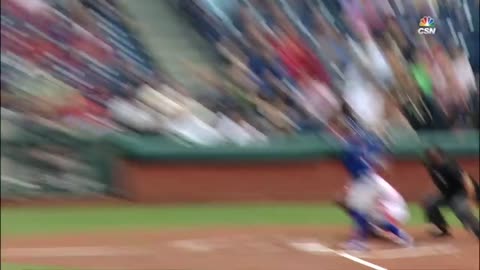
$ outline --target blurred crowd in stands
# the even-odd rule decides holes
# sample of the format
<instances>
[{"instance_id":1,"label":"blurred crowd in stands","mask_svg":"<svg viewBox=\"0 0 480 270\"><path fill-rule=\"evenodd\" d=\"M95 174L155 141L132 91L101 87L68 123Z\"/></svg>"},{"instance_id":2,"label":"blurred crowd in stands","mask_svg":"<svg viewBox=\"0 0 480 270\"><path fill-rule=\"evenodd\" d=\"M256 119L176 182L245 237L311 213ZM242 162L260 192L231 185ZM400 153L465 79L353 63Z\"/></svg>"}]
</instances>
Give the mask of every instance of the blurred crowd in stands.
<instances>
[{"instance_id":1,"label":"blurred crowd in stands","mask_svg":"<svg viewBox=\"0 0 480 270\"><path fill-rule=\"evenodd\" d=\"M179 59L192 75L216 93L192 96L189 91L158 67L140 40L136 24L115 0L2 0L2 60L2 110L18 117L38 118L67 128L98 133L131 132L177 136L196 143L211 144L230 142L241 144L267 140L271 137L298 134L320 133L329 129L330 123L340 115L346 115L382 136L422 130L447 130L478 129L478 79L479 65L478 20L479 0L170 0L174 5L211 44L222 61L205 66ZM418 34L419 22L426 15L434 19L435 35Z\"/></svg>"}]
</instances>

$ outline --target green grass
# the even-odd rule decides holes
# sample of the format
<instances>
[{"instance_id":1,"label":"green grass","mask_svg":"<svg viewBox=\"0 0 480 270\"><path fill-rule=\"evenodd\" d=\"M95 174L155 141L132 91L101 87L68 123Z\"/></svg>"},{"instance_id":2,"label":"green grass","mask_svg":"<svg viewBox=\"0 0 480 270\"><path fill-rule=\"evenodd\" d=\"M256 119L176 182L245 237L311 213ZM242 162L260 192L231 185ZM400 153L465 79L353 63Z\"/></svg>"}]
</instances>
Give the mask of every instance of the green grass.
<instances>
[{"instance_id":1,"label":"green grass","mask_svg":"<svg viewBox=\"0 0 480 270\"><path fill-rule=\"evenodd\" d=\"M38 266L24 265L10 264L6 264L2 263L1 266L1 270L68 270L64 268L53 268L50 266ZM70 270L75 270L73 269L67 269Z\"/></svg>"},{"instance_id":2,"label":"green grass","mask_svg":"<svg viewBox=\"0 0 480 270\"><path fill-rule=\"evenodd\" d=\"M349 220L341 211L329 205L323 204L281 204L263 205L246 204L242 205L218 205L154 207L150 206L135 206L86 208L78 207L54 208L9 208L1 210L1 232L2 236L11 235L65 233L90 231L139 229L148 228L183 228L213 226L273 225L343 225L348 224ZM411 205L412 217L410 223L414 225L423 223L423 216L418 207Z\"/></svg>"},{"instance_id":3,"label":"green grass","mask_svg":"<svg viewBox=\"0 0 480 270\"><path fill-rule=\"evenodd\" d=\"M349 218L341 211L331 205L319 204L229 204L229 205L175 206L149 206L89 207L29 208L5 208L1 210L1 236L28 235L38 235L113 230L178 228L195 228L213 226L281 225L345 225L349 224ZM24 266L1 263L1 270L67 270L59 268ZM412 217L409 224L415 225L424 223L420 208L415 205L410 205ZM447 212L447 219L454 224L459 223Z\"/></svg>"},{"instance_id":4,"label":"green grass","mask_svg":"<svg viewBox=\"0 0 480 270\"><path fill-rule=\"evenodd\" d=\"M112 229L118 230L142 228L160 228L239 225L282 224L343 224L349 220L342 213L333 207L317 204L295 204L291 205L239 205L217 206L208 205L200 206L184 206L154 207L142 206L87 208L78 207L60 208L30 208L2 209L1 215L2 235L20 234L35 234L84 231Z\"/></svg>"}]
</instances>

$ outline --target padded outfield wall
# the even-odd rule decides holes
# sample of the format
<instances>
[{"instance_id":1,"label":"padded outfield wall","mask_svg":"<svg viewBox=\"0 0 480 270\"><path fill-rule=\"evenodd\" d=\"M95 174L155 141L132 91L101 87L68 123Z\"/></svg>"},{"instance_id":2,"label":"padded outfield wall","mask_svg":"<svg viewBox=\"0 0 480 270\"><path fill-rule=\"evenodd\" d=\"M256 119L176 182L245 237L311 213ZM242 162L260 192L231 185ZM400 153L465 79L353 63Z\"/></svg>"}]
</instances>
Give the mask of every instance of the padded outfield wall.
<instances>
[{"instance_id":1,"label":"padded outfield wall","mask_svg":"<svg viewBox=\"0 0 480 270\"><path fill-rule=\"evenodd\" d=\"M163 202L176 203L180 202L269 201L323 201L330 200L340 191L348 178L337 158L341 148L333 139L326 136L300 137L273 141L269 144L246 147L225 146L212 148L194 146L163 138L115 136L108 139L108 144L115 151L114 158L110 162L115 169L108 178L112 180L113 193L131 201L155 203ZM416 201L422 198L426 192L432 189L431 182L421 162L421 152L430 145L440 145L458 159L464 169L478 179L479 173L478 146L478 132L467 133L449 134L430 133L422 134L418 137L399 137L391 147L393 159L384 175L409 201Z\"/></svg>"}]
</instances>

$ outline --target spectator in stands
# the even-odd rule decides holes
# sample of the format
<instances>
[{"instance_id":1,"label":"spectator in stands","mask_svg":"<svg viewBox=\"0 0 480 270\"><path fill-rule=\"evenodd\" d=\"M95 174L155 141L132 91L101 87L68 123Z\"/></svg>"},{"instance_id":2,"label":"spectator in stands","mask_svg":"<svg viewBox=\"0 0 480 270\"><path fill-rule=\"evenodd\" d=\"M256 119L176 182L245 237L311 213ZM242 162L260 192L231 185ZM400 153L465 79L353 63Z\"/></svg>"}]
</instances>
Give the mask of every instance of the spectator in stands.
<instances>
[{"instance_id":1,"label":"spectator in stands","mask_svg":"<svg viewBox=\"0 0 480 270\"><path fill-rule=\"evenodd\" d=\"M350 31L350 33L354 39L362 39L369 35L369 27L364 15L362 7L363 5L362 1L347 0L340 1L342 8L342 14L341 16Z\"/></svg>"},{"instance_id":2,"label":"spectator in stands","mask_svg":"<svg viewBox=\"0 0 480 270\"><path fill-rule=\"evenodd\" d=\"M466 106L466 97L465 93L469 90L463 90L460 81L461 78L457 76L457 74L454 69L454 64L453 60L447 52L447 51L442 49L438 49L433 52L434 59L438 65L438 69L443 75L445 79L445 83L442 88L437 88L436 93L438 102L447 115L450 119L455 118L455 112L461 108ZM468 61L466 64L468 65Z\"/></svg>"},{"instance_id":3,"label":"spectator in stands","mask_svg":"<svg viewBox=\"0 0 480 270\"><path fill-rule=\"evenodd\" d=\"M10 91L8 90L8 86L5 82L4 84L3 79L1 83L0 94L0 101L1 107L8 106L11 104L14 98L14 97Z\"/></svg>"},{"instance_id":4,"label":"spectator in stands","mask_svg":"<svg viewBox=\"0 0 480 270\"><path fill-rule=\"evenodd\" d=\"M376 47L372 46L373 50L370 54L371 59L373 60L372 62L375 66L372 72L376 72L381 86L388 92L393 89L396 82L395 77L394 68L393 68L389 57L392 57L394 53L394 50L391 38L387 33L385 33L378 36L374 39Z\"/></svg>"},{"instance_id":5,"label":"spectator in stands","mask_svg":"<svg viewBox=\"0 0 480 270\"><path fill-rule=\"evenodd\" d=\"M106 109L102 106L100 106L95 102L84 97L77 91L70 94L65 100L65 101L60 107L56 108L56 115L62 123L72 129L78 130L82 130L95 133L100 132L106 132L109 130L117 130L117 126L112 122L108 120Z\"/></svg>"},{"instance_id":6,"label":"spectator in stands","mask_svg":"<svg viewBox=\"0 0 480 270\"><path fill-rule=\"evenodd\" d=\"M462 48L457 46L451 50L453 58L453 65L452 69L456 78L458 90L460 91L461 98L467 103L471 96L477 91L476 87L475 76L466 54Z\"/></svg>"},{"instance_id":7,"label":"spectator in stands","mask_svg":"<svg viewBox=\"0 0 480 270\"><path fill-rule=\"evenodd\" d=\"M327 61L330 61L330 65L334 65L334 70L338 72L343 72L339 75L343 75L344 69L350 60L350 54L348 49L348 45L344 36L335 29L330 24L323 16L317 9L314 15L315 21L315 36L318 42L324 56Z\"/></svg>"},{"instance_id":8,"label":"spectator in stands","mask_svg":"<svg viewBox=\"0 0 480 270\"><path fill-rule=\"evenodd\" d=\"M478 80L480 69L480 47L478 44L478 39L480 28L479 30L480 22L480 14L477 12L480 8L480 0L469 0L467 2L468 6L468 10L471 16L471 20L469 23L469 31L465 34L466 38L466 43L469 55L469 60L472 67L474 73Z\"/></svg>"},{"instance_id":9,"label":"spectator in stands","mask_svg":"<svg viewBox=\"0 0 480 270\"><path fill-rule=\"evenodd\" d=\"M220 113L218 121L215 123L214 128L227 139L239 145L243 145L250 144L256 142L263 142L267 141L267 137L248 123L243 117L239 111L234 108L231 108L224 113L226 114Z\"/></svg>"},{"instance_id":10,"label":"spectator in stands","mask_svg":"<svg viewBox=\"0 0 480 270\"><path fill-rule=\"evenodd\" d=\"M265 48L255 49L251 48L249 53L248 66L250 70L253 74L258 79L260 89L266 97L273 98L276 94L274 88L279 85L284 76L283 72L280 67L276 61L274 53L267 47L263 47Z\"/></svg>"},{"instance_id":11,"label":"spectator in stands","mask_svg":"<svg viewBox=\"0 0 480 270\"><path fill-rule=\"evenodd\" d=\"M473 100L477 94L475 79L473 72L465 52L460 47L456 47L450 50L452 55L451 64L451 71L450 84L449 86L452 92L452 98L453 102L451 112L451 117L455 127L459 128L468 126L471 120L469 116Z\"/></svg>"},{"instance_id":12,"label":"spectator in stands","mask_svg":"<svg viewBox=\"0 0 480 270\"><path fill-rule=\"evenodd\" d=\"M36 29L7 29L9 43L2 43L2 51L11 51L23 57L34 57L35 63L82 91L83 95L68 97L70 104L63 105L57 112L52 104L40 102L30 109L21 102L23 109L50 118L57 116L72 126L96 127L100 122L108 124L106 110L98 105L105 102L111 117L132 131L174 134L195 142L208 144L232 141L242 145L252 142L265 140L265 135L288 133L321 131L333 116L341 110L339 98L334 94L330 71L336 71L335 86L344 79L341 96L357 115L359 122L380 132L410 128L400 112L404 113L413 128L446 129L461 120L462 127L470 125L463 117L472 112L478 127L478 88L475 84L474 74L478 75L478 14L472 14L472 26L464 6L449 0L446 7L440 6L440 17L453 16L457 37L465 37L467 52L455 47L450 58L442 44L431 41L439 38L426 38L426 49L415 50L418 22L417 10L407 7L408 14L402 14L395 2L396 16L388 1L359 0L332 0L315 3L287 0L286 4L294 10L294 16L287 16L285 9L278 1L250 0L248 4L242 0L239 9L227 3L225 16L238 9L236 18L219 17L204 8L196 10L201 19L198 23L228 62L226 68L219 68L222 72L212 71L208 74L198 74L214 94L208 94L206 103L199 104L171 81L155 81L144 52L138 48L137 38L129 36L130 19L117 9L116 2L89 0L50 0L46 1L6 0L2 2L2 16L15 22L15 27L21 27L24 20ZM296 16L312 31L311 15L315 17L315 37L320 49L309 45L308 40L291 20ZM331 11L340 12L341 5L343 21L328 22L317 7L325 7ZM422 11L433 16L437 9L431 2L416 1ZM473 11L480 1L468 0L466 4ZM350 29L337 31L332 25L344 25L345 21ZM117 32L130 38L120 40L108 33ZM348 31L351 37L348 42L342 35ZM396 95L388 95L383 90L393 90ZM123 45L131 44L126 53ZM27 31L27 35L17 35L22 31ZM138 88L139 94L130 91ZM152 86L146 90L143 84Z\"/></svg>"},{"instance_id":13,"label":"spectator in stands","mask_svg":"<svg viewBox=\"0 0 480 270\"><path fill-rule=\"evenodd\" d=\"M155 132L179 137L190 142L205 145L212 145L224 142L224 138L208 123L200 118L189 109L189 99L177 93L172 89L166 85L162 85L157 90L147 85L144 85L135 91L138 93L136 97L138 102L135 106L147 112L154 117L156 127Z\"/></svg>"},{"instance_id":14,"label":"spectator in stands","mask_svg":"<svg viewBox=\"0 0 480 270\"><path fill-rule=\"evenodd\" d=\"M362 7L363 11L363 15L368 26L370 32L375 36L381 36L386 30L387 26L384 22L386 17L392 14L393 11L388 1L363 0L360 0Z\"/></svg>"},{"instance_id":15,"label":"spectator in stands","mask_svg":"<svg viewBox=\"0 0 480 270\"><path fill-rule=\"evenodd\" d=\"M232 20L235 27L240 33L244 35L248 35L248 31L251 29L248 29L251 24L252 20L254 20L254 17L249 7L245 2L246 1L241 1L238 9L236 13L232 16Z\"/></svg>"},{"instance_id":16,"label":"spectator in stands","mask_svg":"<svg viewBox=\"0 0 480 270\"><path fill-rule=\"evenodd\" d=\"M409 62L404 57L400 50L397 49L394 39L387 39L382 47L387 61L391 68L392 72L392 93L395 98L400 100L404 100L408 98L415 98L418 94L418 90L408 68Z\"/></svg>"},{"instance_id":17,"label":"spectator in stands","mask_svg":"<svg viewBox=\"0 0 480 270\"><path fill-rule=\"evenodd\" d=\"M373 79L373 83L374 83L379 87L383 89L388 89L392 86L393 76L391 68L381 48L378 43L379 39L375 40L373 36L367 33L360 38L360 42L357 42L352 39L349 40L354 56L359 60L360 67L366 70L368 77ZM381 42L385 44L386 40Z\"/></svg>"},{"instance_id":18,"label":"spectator in stands","mask_svg":"<svg viewBox=\"0 0 480 270\"><path fill-rule=\"evenodd\" d=\"M264 31L265 30L262 24L253 13L248 6L244 6L241 10L241 15L240 19L241 19L240 23L243 35L243 37L247 42L251 46L250 49L255 48L253 49L260 48L264 48L267 44L267 40Z\"/></svg>"},{"instance_id":19,"label":"spectator in stands","mask_svg":"<svg viewBox=\"0 0 480 270\"><path fill-rule=\"evenodd\" d=\"M255 103L257 112L270 122L269 123L282 133L293 133L298 127L288 114L289 112L289 108L280 97L277 97L273 100L267 98L262 95L258 95L260 96L255 97L254 102Z\"/></svg>"},{"instance_id":20,"label":"spectator in stands","mask_svg":"<svg viewBox=\"0 0 480 270\"><path fill-rule=\"evenodd\" d=\"M399 105L395 100L391 99L387 101L387 105L385 109L385 123L381 126L383 126L383 130L381 131L382 137L390 138L394 138L396 134L416 134L414 129L406 117L403 113L400 103Z\"/></svg>"},{"instance_id":21,"label":"spectator in stands","mask_svg":"<svg viewBox=\"0 0 480 270\"><path fill-rule=\"evenodd\" d=\"M410 68L412 75L422 94L425 98L432 99L434 98L433 85L433 81L431 76L429 72L429 66L430 62L428 56L426 52L422 50L416 50L414 61L410 63Z\"/></svg>"},{"instance_id":22,"label":"spectator in stands","mask_svg":"<svg viewBox=\"0 0 480 270\"><path fill-rule=\"evenodd\" d=\"M394 16L389 16L386 18L387 26L387 32L389 36L393 39L393 43L397 46L405 60L410 61L414 58L414 53L415 51L413 42L409 38L404 32L402 28L399 23Z\"/></svg>"},{"instance_id":23,"label":"spectator in stands","mask_svg":"<svg viewBox=\"0 0 480 270\"><path fill-rule=\"evenodd\" d=\"M220 112L223 115L227 115L232 111L228 108L235 108L244 112L242 119L247 121L251 125L258 129L263 133L265 132L268 134L275 133L275 129L279 129L283 131L290 131L293 123L282 111L283 106L280 106L278 95L266 96L265 91L260 90L258 83L253 81L251 76L239 67L232 66L229 73L233 82L226 81L217 76L215 72L209 70L204 67L199 67L191 66L192 69L198 77L218 91L220 98L215 99L213 106L209 106L216 112ZM256 111L260 114L251 114ZM238 116L235 112L234 116Z\"/></svg>"},{"instance_id":24,"label":"spectator in stands","mask_svg":"<svg viewBox=\"0 0 480 270\"><path fill-rule=\"evenodd\" d=\"M358 61L353 61L346 70L345 75L345 83L342 89L342 97L355 113L358 117L360 124L366 128L377 131L383 130L382 124L384 124L385 116L385 94L373 84L368 78L369 71L362 68Z\"/></svg>"},{"instance_id":25,"label":"spectator in stands","mask_svg":"<svg viewBox=\"0 0 480 270\"><path fill-rule=\"evenodd\" d=\"M308 112L316 119L321 123L326 125L333 116L339 112L340 108L340 104L338 100L337 101L337 96L333 94L330 88L325 84L310 77L301 80L300 86L305 97L304 102L305 107Z\"/></svg>"},{"instance_id":26,"label":"spectator in stands","mask_svg":"<svg viewBox=\"0 0 480 270\"><path fill-rule=\"evenodd\" d=\"M114 120L125 128L136 132L145 134L148 133L155 133L159 131L159 125L155 117L144 108L139 107L137 104L134 91L132 91L136 89L130 89L130 91L126 91L120 94L109 100L108 104L107 104L109 112L111 116Z\"/></svg>"},{"instance_id":27,"label":"spectator in stands","mask_svg":"<svg viewBox=\"0 0 480 270\"><path fill-rule=\"evenodd\" d=\"M275 24L273 27L273 33L267 36L268 43L277 53L290 78L297 82L301 78L302 74L307 74L315 78L328 85L331 85L330 77L325 68L313 52L303 40L286 14L278 5L271 5L272 13L275 19Z\"/></svg>"},{"instance_id":28,"label":"spectator in stands","mask_svg":"<svg viewBox=\"0 0 480 270\"><path fill-rule=\"evenodd\" d=\"M431 57L425 49L418 49L415 54L415 62L411 66L411 71L416 83L420 90L421 100L425 105L431 119L425 123L425 128L436 129L447 129L449 126L449 122L446 113L438 102L438 95L444 91L446 83L445 79L438 64L431 59ZM431 79L435 77L435 81Z\"/></svg>"}]
</instances>

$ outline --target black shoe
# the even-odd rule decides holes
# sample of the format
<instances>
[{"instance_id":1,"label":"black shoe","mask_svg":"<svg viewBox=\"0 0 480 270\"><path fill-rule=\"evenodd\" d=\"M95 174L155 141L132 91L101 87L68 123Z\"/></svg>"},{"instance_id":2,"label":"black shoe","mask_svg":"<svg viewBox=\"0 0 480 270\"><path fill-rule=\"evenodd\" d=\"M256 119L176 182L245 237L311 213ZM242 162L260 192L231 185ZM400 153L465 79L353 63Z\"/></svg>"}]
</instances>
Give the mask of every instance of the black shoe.
<instances>
[{"instance_id":1,"label":"black shoe","mask_svg":"<svg viewBox=\"0 0 480 270\"><path fill-rule=\"evenodd\" d=\"M432 237L439 238L452 237L452 234L447 230L441 230L437 229L435 230L430 230L429 233Z\"/></svg>"}]
</instances>

